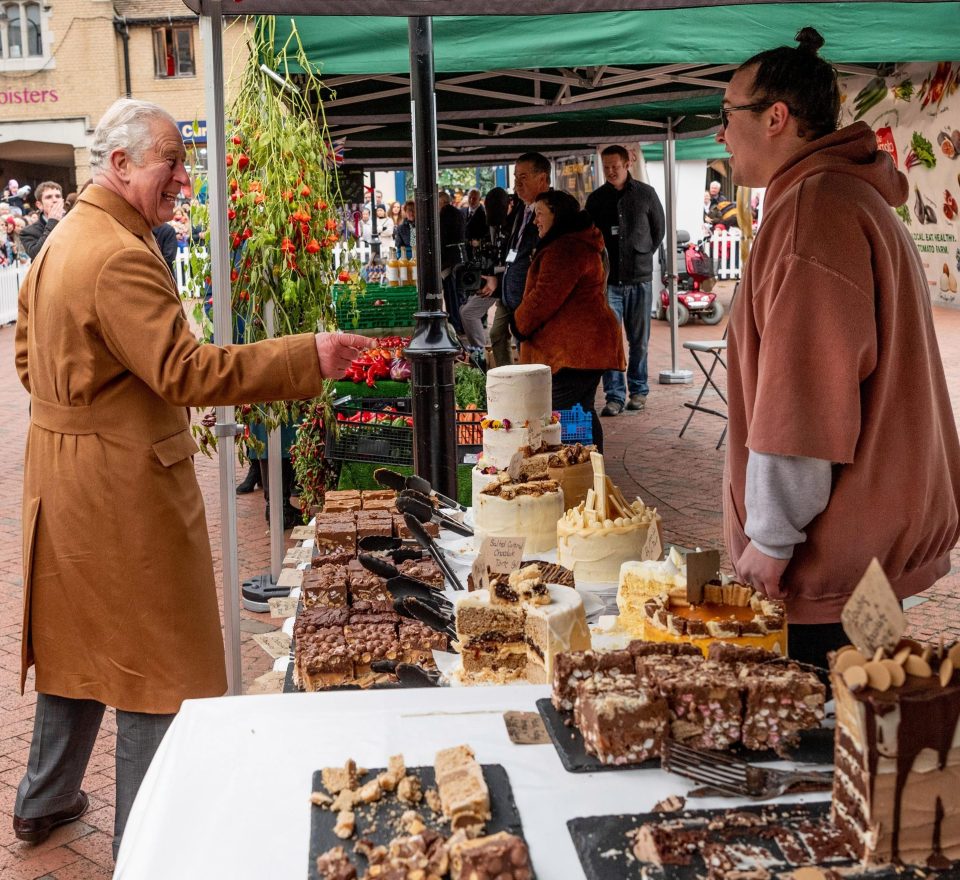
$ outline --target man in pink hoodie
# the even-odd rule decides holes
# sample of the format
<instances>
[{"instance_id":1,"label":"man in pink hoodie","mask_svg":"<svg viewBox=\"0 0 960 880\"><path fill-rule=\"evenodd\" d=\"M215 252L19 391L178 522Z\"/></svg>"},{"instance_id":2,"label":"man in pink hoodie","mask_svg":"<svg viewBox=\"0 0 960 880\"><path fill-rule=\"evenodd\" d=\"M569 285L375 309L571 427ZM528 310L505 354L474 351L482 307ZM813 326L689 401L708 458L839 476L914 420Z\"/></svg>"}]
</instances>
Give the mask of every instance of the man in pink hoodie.
<instances>
[{"instance_id":1,"label":"man in pink hoodie","mask_svg":"<svg viewBox=\"0 0 960 880\"><path fill-rule=\"evenodd\" d=\"M909 184L888 153L878 151L874 132L862 122L837 130L839 99L835 70L816 54L824 39L807 27L797 35L798 48L781 47L757 55L738 69L725 92L719 141L728 149L735 184L766 189L763 220L743 279L729 334L729 440L724 490L725 536L738 575L771 597L785 599L788 611L790 656L824 667L826 652L846 642L840 620L841 610L873 557L878 558L900 599L924 590L949 571L949 554L960 534L960 447L933 325L929 295L919 254L893 208L906 202Z\"/></svg>"}]
</instances>

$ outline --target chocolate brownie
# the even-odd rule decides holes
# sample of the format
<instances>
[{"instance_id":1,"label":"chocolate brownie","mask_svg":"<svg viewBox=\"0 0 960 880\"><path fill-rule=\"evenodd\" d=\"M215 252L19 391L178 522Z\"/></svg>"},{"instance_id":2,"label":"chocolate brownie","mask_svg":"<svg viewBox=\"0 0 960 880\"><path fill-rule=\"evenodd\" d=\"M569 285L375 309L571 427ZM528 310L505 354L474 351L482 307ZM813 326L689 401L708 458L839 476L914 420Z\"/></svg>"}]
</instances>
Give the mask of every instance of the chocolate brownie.
<instances>
[{"instance_id":1,"label":"chocolate brownie","mask_svg":"<svg viewBox=\"0 0 960 880\"><path fill-rule=\"evenodd\" d=\"M296 641L295 661L295 671L299 680L307 690L316 690L322 687L342 684L353 677L354 671L343 629L339 626L320 629L306 637L300 638Z\"/></svg>"},{"instance_id":2,"label":"chocolate brownie","mask_svg":"<svg viewBox=\"0 0 960 880\"><path fill-rule=\"evenodd\" d=\"M448 651L448 639L446 635L436 631L419 621L401 620L399 627L399 640L403 662L434 666L432 650Z\"/></svg>"},{"instance_id":3,"label":"chocolate brownie","mask_svg":"<svg viewBox=\"0 0 960 880\"><path fill-rule=\"evenodd\" d=\"M695 748L712 749L724 749L739 741L741 733L742 702L740 684L734 672L728 665L705 661L686 667L676 666L661 673L657 682L657 689L666 698L669 710L670 735L674 739Z\"/></svg>"},{"instance_id":4,"label":"chocolate brownie","mask_svg":"<svg viewBox=\"0 0 960 880\"><path fill-rule=\"evenodd\" d=\"M745 664L740 669L739 677L743 689L744 711L742 730L742 741L747 748L760 750L769 748L782 755L798 743L800 730L817 728L824 715L825 687L814 673L775 664Z\"/></svg>"},{"instance_id":5,"label":"chocolate brownie","mask_svg":"<svg viewBox=\"0 0 960 880\"><path fill-rule=\"evenodd\" d=\"M359 624L348 624L344 629L348 650L353 661L358 676L369 671L371 662L383 659L395 660L399 657L400 649L396 633L396 626L391 624L357 623Z\"/></svg>"},{"instance_id":6,"label":"chocolate brownie","mask_svg":"<svg viewBox=\"0 0 960 880\"><path fill-rule=\"evenodd\" d=\"M356 550L357 533L355 521L349 520L341 520L343 521L326 523L322 526L318 524L315 542L318 549L325 551L348 551L352 553Z\"/></svg>"},{"instance_id":7,"label":"chocolate brownie","mask_svg":"<svg viewBox=\"0 0 960 880\"><path fill-rule=\"evenodd\" d=\"M444 585L444 576L442 571L432 559L422 559L418 560L405 560L396 567L404 574L428 584L438 589L442 589Z\"/></svg>"},{"instance_id":8,"label":"chocolate brownie","mask_svg":"<svg viewBox=\"0 0 960 880\"><path fill-rule=\"evenodd\" d=\"M298 639L315 633L319 630L332 627L342 627L349 622L350 612L347 608L325 607L317 607L309 609L305 609L297 616L294 626L294 634Z\"/></svg>"},{"instance_id":9,"label":"chocolate brownie","mask_svg":"<svg viewBox=\"0 0 960 880\"><path fill-rule=\"evenodd\" d=\"M533 875L527 846L523 839L502 830L494 835L457 842L451 849L451 880L474 880L474 878L491 878L491 880L532 880Z\"/></svg>"}]
</instances>

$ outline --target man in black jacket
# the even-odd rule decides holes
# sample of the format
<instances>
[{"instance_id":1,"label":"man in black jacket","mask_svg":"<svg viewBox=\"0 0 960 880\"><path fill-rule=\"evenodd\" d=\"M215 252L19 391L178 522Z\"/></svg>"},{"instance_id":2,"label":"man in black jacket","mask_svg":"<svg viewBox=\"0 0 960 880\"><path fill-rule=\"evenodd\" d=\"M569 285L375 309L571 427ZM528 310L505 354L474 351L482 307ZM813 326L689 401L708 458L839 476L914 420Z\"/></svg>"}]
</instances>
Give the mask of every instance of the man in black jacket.
<instances>
[{"instance_id":1,"label":"man in black jacket","mask_svg":"<svg viewBox=\"0 0 960 880\"><path fill-rule=\"evenodd\" d=\"M64 215L64 203L61 186L53 181L46 181L39 184L35 192L37 209L42 213L38 220L25 228L21 233L21 242L31 260L35 259L46 240L59 221Z\"/></svg>"},{"instance_id":2,"label":"man in black jacket","mask_svg":"<svg viewBox=\"0 0 960 880\"><path fill-rule=\"evenodd\" d=\"M450 193L441 189L438 194L439 208L439 229L441 268L441 276L446 307L450 322L458 334L463 334L463 329L460 314L460 296L456 268L461 262L461 246L464 241L464 220L460 210L452 204Z\"/></svg>"},{"instance_id":3,"label":"man in black jacket","mask_svg":"<svg viewBox=\"0 0 960 880\"><path fill-rule=\"evenodd\" d=\"M652 302L652 273L653 255L663 239L665 228L663 208L653 188L632 178L628 171L629 155L622 146L609 146L600 153L606 183L589 195L585 208L603 234L610 265L607 292L608 303L624 324L628 348L628 368L625 376L621 371L607 371L602 378L606 403L601 416L617 416L623 409L642 410L649 390L647 360Z\"/></svg>"}]
</instances>

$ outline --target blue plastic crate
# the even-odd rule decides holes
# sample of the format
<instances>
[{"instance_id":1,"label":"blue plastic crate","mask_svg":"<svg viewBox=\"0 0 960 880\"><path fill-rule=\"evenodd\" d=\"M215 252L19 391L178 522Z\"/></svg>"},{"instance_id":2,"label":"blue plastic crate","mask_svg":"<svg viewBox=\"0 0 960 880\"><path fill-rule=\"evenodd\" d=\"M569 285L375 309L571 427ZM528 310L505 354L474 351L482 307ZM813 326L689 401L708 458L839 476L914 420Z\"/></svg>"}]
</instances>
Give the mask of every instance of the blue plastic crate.
<instances>
[{"instance_id":1,"label":"blue plastic crate","mask_svg":"<svg viewBox=\"0 0 960 880\"><path fill-rule=\"evenodd\" d=\"M570 410L560 410L561 434L561 443L566 444L580 443L585 445L592 443L592 419L590 414L586 413L579 404L575 404Z\"/></svg>"}]
</instances>

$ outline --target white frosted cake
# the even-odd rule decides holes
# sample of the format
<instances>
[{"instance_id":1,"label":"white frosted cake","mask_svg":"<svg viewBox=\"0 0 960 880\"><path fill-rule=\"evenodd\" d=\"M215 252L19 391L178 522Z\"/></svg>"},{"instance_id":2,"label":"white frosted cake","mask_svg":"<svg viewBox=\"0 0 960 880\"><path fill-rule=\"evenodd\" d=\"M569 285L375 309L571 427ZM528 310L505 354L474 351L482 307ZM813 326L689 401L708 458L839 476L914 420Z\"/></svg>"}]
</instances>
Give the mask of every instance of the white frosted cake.
<instances>
[{"instance_id":1,"label":"white frosted cake","mask_svg":"<svg viewBox=\"0 0 960 880\"><path fill-rule=\"evenodd\" d=\"M555 657L559 652L588 650L592 645L581 595L573 588L540 583L538 566L532 565L510 574L506 580L493 582L490 590L478 590L457 596L455 607L457 642L462 658L462 679L467 682L502 683L519 680L540 683L551 682Z\"/></svg>"},{"instance_id":2,"label":"white frosted cake","mask_svg":"<svg viewBox=\"0 0 960 880\"><path fill-rule=\"evenodd\" d=\"M563 495L558 483L551 480L539 480L527 482L514 482L505 474L498 474L478 493L475 506L474 530L477 547L485 536L526 538L525 551L534 553L548 551L556 546L557 536L557 522L563 514Z\"/></svg>"},{"instance_id":3,"label":"white frosted cake","mask_svg":"<svg viewBox=\"0 0 960 880\"><path fill-rule=\"evenodd\" d=\"M472 473L472 493L477 546L484 536L526 537L528 551L543 552L556 546L556 523L563 512L563 493L559 482L548 479L546 453L547 447L559 447L561 436L559 417L551 409L552 373L547 365L528 364L499 367L488 371L486 380L487 416L483 421L483 450Z\"/></svg>"},{"instance_id":4,"label":"white frosted cake","mask_svg":"<svg viewBox=\"0 0 960 880\"><path fill-rule=\"evenodd\" d=\"M658 552L660 545L659 534L653 536L650 530L659 530L660 518L655 509L646 507L639 498L629 503L604 474L602 457L594 451L593 456L595 489L590 490L585 501L567 511L557 524L558 563L574 571L577 581L594 582L617 582L622 564L629 560L640 559Z\"/></svg>"}]
</instances>

